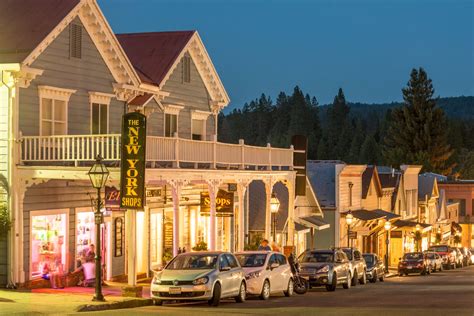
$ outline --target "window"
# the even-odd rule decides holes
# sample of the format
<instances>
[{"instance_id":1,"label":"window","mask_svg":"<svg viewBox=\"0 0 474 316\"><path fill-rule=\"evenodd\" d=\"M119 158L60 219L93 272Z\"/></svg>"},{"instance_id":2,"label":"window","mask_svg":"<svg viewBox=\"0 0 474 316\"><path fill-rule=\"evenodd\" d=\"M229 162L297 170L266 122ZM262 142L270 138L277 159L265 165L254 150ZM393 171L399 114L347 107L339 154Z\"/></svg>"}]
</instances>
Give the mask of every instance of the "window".
<instances>
[{"instance_id":1,"label":"window","mask_svg":"<svg viewBox=\"0 0 474 316\"><path fill-rule=\"evenodd\" d=\"M177 131L177 115L173 114L165 114L165 137L174 137L174 135Z\"/></svg>"},{"instance_id":2,"label":"window","mask_svg":"<svg viewBox=\"0 0 474 316\"><path fill-rule=\"evenodd\" d=\"M191 81L191 57L189 56L184 56L182 62L182 66L183 82L186 83L190 83Z\"/></svg>"},{"instance_id":3,"label":"window","mask_svg":"<svg viewBox=\"0 0 474 316\"><path fill-rule=\"evenodd\" d=\"M41 98L41 124L40 128L42 136L61 135L67 135L67 113L66 102L62 100L58 100L46 98Z\"/></svg>"},{"instance_id":4,"label":"window","mask_svg":"<svg viewBox=\"0 0 474 316\"><path fill-rule=\"evenodd\" d=\"M221 255L219 261L219 266L221 270L227 267L230 267L230 265L225 255Z\"/></svg>"},{"instance_id":5,"label":"window","mask_svg":"<svg viewBox=\"0 0 474 316\"><path fill-rule=\"evenodd\" d=\"M229 262L229 266L232 268L236 268L240 266L239 265L237 261L234 256L230 254L226 254L227 261Z\"/></svg>"},{"instance_id":6,"label":"window","mask_svg":"<svg viewBox=\"0 0 474 316\"><path fill-rule=\"evenodd\" d=\"M203 120L193 119L192 122L192 139L195 140L205 140L205 121Z\"/></svg>"},{"instance_id":7,"label":"window","mask_svg":"<svg viewBox=\"0 0 474 316\"><path fill-rule=\"evenodd\" d=\"M359 251L354 251L354 256L355 260L360 260L361 259L361 255Z\"/></svg>"},{"instance_id":8,"label":"window","mask_svg":"<svg viewBox=\"0 0 474 316\"><path fill-rule=\"evenodd\" d=\"M69 38L70 44L70 57L77 58L81 58L82 54L82 26L77 24L72 23L71 25L70 23L70 40Z\"/></svg>"},{"instance_id":9,"label":"window","mask_svg":"<svg viewBox=\"0 0 474 316\"><path fill-rule=\"evenodd\" d=\"M91 133L94 134L107 134L108 132L108 105L104 104L92 103L92 110L91 129Z\"/></svg>"},{"instance_id":10,"label":"window","mask_svg":"<svg viewBox=\"0 0 474 316\"><path fill-rule=\"evenodd\" d=\"M280 254L278 254L277 257L278 261L280 265L284 265L287 264L287 260L286 257Z\"/></svg>"}]
</instances>

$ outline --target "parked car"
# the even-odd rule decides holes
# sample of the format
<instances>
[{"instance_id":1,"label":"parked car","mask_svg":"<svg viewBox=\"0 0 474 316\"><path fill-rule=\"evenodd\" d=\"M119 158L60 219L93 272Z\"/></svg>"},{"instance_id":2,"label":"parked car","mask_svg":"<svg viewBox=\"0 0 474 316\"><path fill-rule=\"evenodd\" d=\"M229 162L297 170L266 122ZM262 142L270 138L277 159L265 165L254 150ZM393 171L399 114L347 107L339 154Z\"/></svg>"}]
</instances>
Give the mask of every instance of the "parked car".
<instances>
[{"instance_id":1,"label":"parked car","mask_svg":"<svg viewBox=\"0 0 474 316\"><path fill-rule=\"evenodd\" d=\"M291 269L286 257L280 253L264 251L253 251L251 252L240 252L235 254L236 257L245 273L247 289L247 293L253 295L259 295L261 299L266 300L269 298L271 293L283 292L287 296L293 295L294 285Z\"/></svg>"},{"instance_id":2,"label":"parked car","mask_svg":"<svg viewBox=\"0 0 474 316\"><path fill-rule=\"evenodd\" d=\"M441 271L443 270L443 262L441 257L439 254L435 252L430 252L428 251L424 253L425 257L426 261L427 260L429 265L432 272Z\"/></svg>"},{"instance_id":3,"label":"parked car","mask_svg":"<svg viewBox=\"0 0 474 316\"><path fill-rule=\"evenodd\" d=\"M459 248L452 247L451 250L452 251L453 251L455 256L456 268L460 268L463 267L463 255Z\"/></svg>"},{"instance_id":4,"label":"parked car","mask_svg":"<svg viewBox=\"0 0 474 316\"><path fill-rule=\"evenodd\" d=\"M367 279L372 283L375 283L378 279L382 282L384 281L385 271L385 267L383 261L375 254L369 253L365 253L362 255L366 263L367 270L366 275Z\"/></svg>"},{"instance_id":5,"label":"parked car","mask_svg":"<svg viewBox=\"0 0 474 316\"><path fill-rule=\"evenodd\" d=\"M403 258L400 259L398 266L398 272L399 276L407 275L410 273L419 273L422 275L431 274L431 269L429 263L422 252L413 252L404 254Z\"/></svg>"},{"instance_id":6,"label":"parked car","mask_svg":"<svg viewBox=\"0 0 474 316\"><path fill-rule=\"evenodd\" d=\"M447 269L456 268L456 258L454 253L453 253L448 245L436 245L428 248L428 251L437 253L441 256L443 264L443 268Z\"/></svg>"},{"instance_id":7,"label":"parked car","mask_svg":"<svg viewBox=\"0 0 474 316\"><path fill-rule=\"evenodd\" d=\"M463 247L458 247L460 248L456 248L461 252L462 258L462 262L463 266L468 266L470 263L470 256L471 256L470 252L467 248Z\"/></svg>"},{"instance_id":8,"label":"parked car","mask_svg":"<svg viewBox=\"0 0 474 316\"><path fill-rule=\"evenodd\" d=\"M238 302L244 302L246 298L246 285L245 274L238 261L231 253L225 252L193 252L181 254L175 257L167 264L163 270L156 272L152 281L150 291L151 297L156 305L160 305L166 300L207 300L210 306L217 306L222 298L233 298Z\"/></svg>"},{"instance_id":9,"label":"parked car","mask_svg":"<svg viewBox=\"0 0 474 316\"><path fill-rule=\"evenodd\" d=\"M349 289L351 286L352 275L350 262L345 253L339 249L330 249L326 250L308 250L301 254L299 258L300 266L301 270L299 274L308 281L310 287L317 286L325 286L327 291L335 291L337 285L342 284L345 289Z\"/></svg>"},{"instance_id":10,"label":"parked car","mask_svg":"<svg viewBox=\"0 0 474 316\"><path fill-rule=\"evenodd\" d=\"M342 247L338 249L340 249L346 254L351 264L351 271L352 279L351 286L357 286L357 280L361 284L366 284L366 276L367 268L366 263L361 253L358 249L351 247Z\"/></svg>"}]
</instances>

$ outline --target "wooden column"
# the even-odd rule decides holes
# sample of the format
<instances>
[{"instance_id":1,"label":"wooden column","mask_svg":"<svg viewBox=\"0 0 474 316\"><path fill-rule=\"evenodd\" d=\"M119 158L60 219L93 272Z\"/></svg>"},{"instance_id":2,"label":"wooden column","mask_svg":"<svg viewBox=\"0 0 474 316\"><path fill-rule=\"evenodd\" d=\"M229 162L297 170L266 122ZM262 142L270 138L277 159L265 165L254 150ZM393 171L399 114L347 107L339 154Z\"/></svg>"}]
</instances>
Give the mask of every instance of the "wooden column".
<instances>
[{"instance_id":1,"label":"wooden column","mask_svg":"<svg viewBox=\"0 0 474 316\"><path fill-rule=\"evenodd\" d=\"M128 286L136 286L136 280L137 282L136 275L136 210L127 209L126 214L126 231L127 239L126 237L127 245L127 264Z\"/></svg>"},{"instance_id":2,"label":"wooden column","mask_svg":"<svg viewBox=\"0 0 474 316\"><path fill-rule=\"evenodd\" d=\"M270 178L269 180L265 181L266 202L265 207L265 240L266 238L269 242L272 238L271 233L272 222L271 205L271 199L273 187L273 183Z\"/></svg>"},{"instance_id":3,"label":"wooden column","mask_svg":"<svg viewBox=\"0 0 474 316\"><path fill-rule=\"evenodd\" d=\"M179 244L179 235L180 237L179 226L180 209L179 207L181 191L181 187L178 183L172 186L173 213L173 256L176 256L178 254Z\"/></svg>"}]
</instances>

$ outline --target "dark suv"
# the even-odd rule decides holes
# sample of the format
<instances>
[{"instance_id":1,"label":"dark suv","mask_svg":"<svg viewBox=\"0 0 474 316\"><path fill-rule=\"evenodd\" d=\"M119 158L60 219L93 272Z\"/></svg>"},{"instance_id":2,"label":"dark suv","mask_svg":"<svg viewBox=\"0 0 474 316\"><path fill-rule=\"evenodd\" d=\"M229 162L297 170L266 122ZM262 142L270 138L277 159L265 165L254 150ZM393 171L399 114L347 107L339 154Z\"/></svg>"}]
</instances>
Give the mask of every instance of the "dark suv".
<instances>
[{"instance_id":1,"label":"dark suv","mask_svg":"<svg viewBox=\"0 0 474 316\"><path fill-rule=\"evenodd\" d=\"M361 253L358 249L351 247L340 247L334 249L340 249L345 253L349 260L351 264L351 271L352 279L351 286L357 286L357 280L361 284L366 284L367 278L366 280L366 276L367 268L366 263Z\"/></svg>"}]
</instances>

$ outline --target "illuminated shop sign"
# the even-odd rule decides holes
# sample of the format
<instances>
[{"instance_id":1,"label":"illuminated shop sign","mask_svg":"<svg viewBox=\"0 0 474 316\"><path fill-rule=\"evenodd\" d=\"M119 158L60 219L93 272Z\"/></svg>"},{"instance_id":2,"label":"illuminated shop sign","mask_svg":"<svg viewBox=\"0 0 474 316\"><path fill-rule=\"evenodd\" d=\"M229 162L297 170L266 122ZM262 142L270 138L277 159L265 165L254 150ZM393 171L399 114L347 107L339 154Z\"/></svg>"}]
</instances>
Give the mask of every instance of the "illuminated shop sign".
<instances>
[{"instance_id":1,"label":"illuminated shop sign","mask_svg":"<svg viewBox=\"0 0 474 316\"><path fill-rule=\"evenodd\" d=\"M233 217L234 196L234 192L228 192L223 190L219 190L216 199L216 217ZM210 206L211 202L209 194L206 192L201 192L201 200L200 209L201 215L206 216L210 216Z\"/></svg>"},{"instance_id":2,"label":"illuminated shop sign","mask_svg":"<svg viewBox=\"0 0 474 316\"><path fill-rule=\"evenodd\" d=\"M145 189L144 185L145 175L146 132L146 116L137 112L133 112L123 115L122 128L121 172L121 183L120 190L121 194L120 201L121 208L143 210L145 202Z\"/></svg>"}]
</instances>

